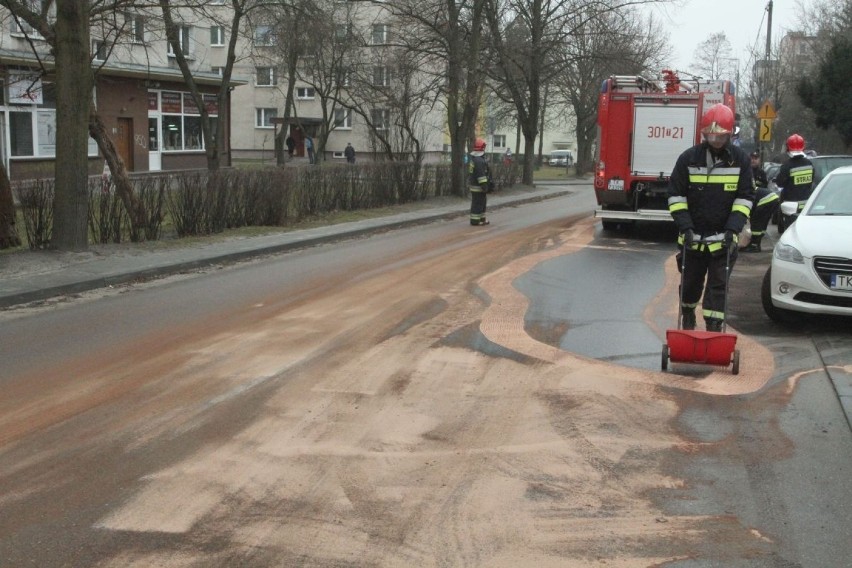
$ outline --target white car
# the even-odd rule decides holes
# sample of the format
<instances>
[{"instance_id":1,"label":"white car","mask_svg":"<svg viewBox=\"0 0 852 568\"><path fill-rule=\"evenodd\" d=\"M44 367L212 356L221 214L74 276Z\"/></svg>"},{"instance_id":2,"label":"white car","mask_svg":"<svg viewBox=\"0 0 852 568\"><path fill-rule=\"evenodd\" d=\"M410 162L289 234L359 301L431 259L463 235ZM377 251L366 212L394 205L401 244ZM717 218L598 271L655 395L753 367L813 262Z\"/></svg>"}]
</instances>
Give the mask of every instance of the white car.
<instances>
[{"instance_id":1,"label":"white car","mask_svg":"<svg viewBox=\"0 0 852 568\"><path fill-rule=\"evenodd\" d=\"M796 313L852 316L852 165L832 170L814 190L803 210L780 238L774 249L770 267L764 278L762 288L762 301L765 312L773 321L784 322L793 320ZM796 204L789 202L781 204L783 214L795 214Z\"/></svg>"}]
</instances>

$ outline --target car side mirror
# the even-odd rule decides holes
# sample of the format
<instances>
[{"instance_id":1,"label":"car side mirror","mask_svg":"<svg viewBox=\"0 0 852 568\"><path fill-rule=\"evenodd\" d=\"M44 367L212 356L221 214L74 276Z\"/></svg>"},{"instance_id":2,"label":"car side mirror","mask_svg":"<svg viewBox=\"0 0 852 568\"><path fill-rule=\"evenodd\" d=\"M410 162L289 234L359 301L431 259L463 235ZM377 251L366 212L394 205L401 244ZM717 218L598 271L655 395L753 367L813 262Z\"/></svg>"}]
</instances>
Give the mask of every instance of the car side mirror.
<instances>
[{"instance_id":1,"label":"car side mirror","mask_svg":"<svg viewBox=\"0 0 852 568\"><path fill-rule=\"evenodd\" d=\"M785 201L781 203L780 207L782 214L789 216L795 215L798 210L798 203L791 201Z\"/></svg>"}]
</instances>

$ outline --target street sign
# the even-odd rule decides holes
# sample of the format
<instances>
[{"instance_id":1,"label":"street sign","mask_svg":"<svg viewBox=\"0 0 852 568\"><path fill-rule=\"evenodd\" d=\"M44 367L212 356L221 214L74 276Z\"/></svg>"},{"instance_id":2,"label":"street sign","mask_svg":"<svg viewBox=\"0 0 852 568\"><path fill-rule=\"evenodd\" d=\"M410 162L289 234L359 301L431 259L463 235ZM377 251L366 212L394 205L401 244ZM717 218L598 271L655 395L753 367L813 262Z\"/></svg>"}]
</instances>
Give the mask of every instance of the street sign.
<instances>
[{"instance_id":1,"label":"street sign","mask_svg":"<svg viewBox=\"0 0 852 568\"><path fill-rule=\"evenodd\" d=\"M759 135L759 140L762 142L767 142L771 140L772 132L772 119L763 118L760 120Z\"/></svg>"},{"instance_id":2,"label":"street sign","mask_svg":"<svg viewBox=\"0 0 852 568\"><path fill-rule=\"evenodd\" d=\"M777 114L773 106L769 101L765 101L758 111L757 117L761 119L773 119L777 118Z\"/></svg>"}]
</instances>

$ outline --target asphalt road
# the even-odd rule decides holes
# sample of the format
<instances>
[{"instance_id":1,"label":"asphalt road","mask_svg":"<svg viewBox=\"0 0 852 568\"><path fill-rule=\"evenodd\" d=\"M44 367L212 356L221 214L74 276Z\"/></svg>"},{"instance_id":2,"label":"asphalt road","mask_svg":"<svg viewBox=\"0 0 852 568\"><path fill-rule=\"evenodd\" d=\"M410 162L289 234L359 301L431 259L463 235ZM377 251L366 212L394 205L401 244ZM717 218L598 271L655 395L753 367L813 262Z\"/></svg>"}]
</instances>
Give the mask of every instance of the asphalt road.
<instances>
[{"instance_id":1,"label":"asphalt road","mask_svg":"<svg viewBox=\"0 0 852 568\"><path fill-rule=\"evenodd\" d=\"M5 319L0 331L0 551L1 566L707 566L843 566L852 555L852 437L826 369L850 352L849 334L810 323L803 331L769 324L759 307L760 258L740 263L733 273L731 322L744 355L742 373L734 378L727 369L683 365L659 373L659 348L674 319L676 278L666 230L625 236L604 234L588 216L587 194L494 212L486 229L451 221L384 233L136 286Z\"/></svg>"}]
</instances>

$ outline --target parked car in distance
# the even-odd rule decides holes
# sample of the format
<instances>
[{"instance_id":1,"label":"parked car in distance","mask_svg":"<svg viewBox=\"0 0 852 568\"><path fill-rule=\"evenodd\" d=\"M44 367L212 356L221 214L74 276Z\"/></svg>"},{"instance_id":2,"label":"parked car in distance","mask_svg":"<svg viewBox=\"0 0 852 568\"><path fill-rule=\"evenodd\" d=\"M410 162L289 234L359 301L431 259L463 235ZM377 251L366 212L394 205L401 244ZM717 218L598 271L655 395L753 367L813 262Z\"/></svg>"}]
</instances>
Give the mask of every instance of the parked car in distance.
<instances>
[{"instance_id":1,"label":"parked car in distance","mask_svg":"<svg viewBox=\"0 0 852 568\"><path fill-rule=\"evenodd\" d=\"M813 187L816 187L823 178L831 171L839 167L852 165L852 155L825 155L821 156L808 157L814 167L813 182Z\"/></svg>"},{"instance_id":2,"label":"parked car in distance","mask_svg":"<svg viewBox=\"0 0 852 568\"><path fill-rule=\"evenodd\" d=\"M764 173L765 171L766 175L768 182L768 188L773 191L777 190L777 185L775 184L775 180L780 170L781 164L774 162L768 162L763 165Z\"/></svg>"},{"instance_id":3,"label":"parked car in distance","mask_svg":"<svg viewBox=\"0 0 852 568\"><path fill-rule=\"evenodd\" d=\"M788 322L794 320L797 313L852 316L852 241L849 237L852 233L852 165L831 170L814 190L795 222L787 228L775 246L770 265L763 279L761 297L764 310L773 321ZM797 207L793 201L780 205L785 214L794 214Z\"/></svg>"},{"instance_id":4,"label":"parked car in distance","mask_svg":"<svg viewBox=\"0 0 852 568\"><path fill-rule=\"evenodd\" d=\"M548 163L550 166L567 167L573 165L574 161L572 152L569 150L555 150L551 152Z\"/></svg>"}]
</instances>

